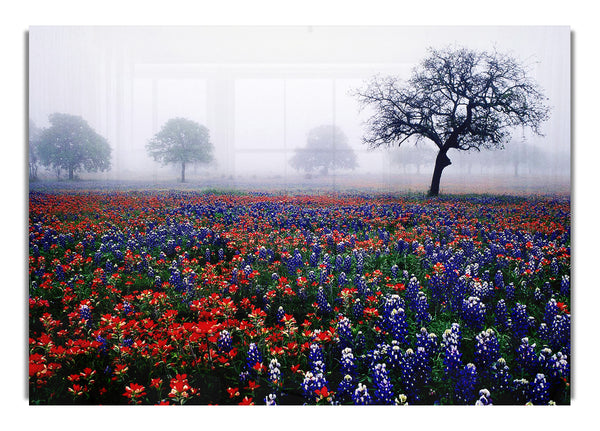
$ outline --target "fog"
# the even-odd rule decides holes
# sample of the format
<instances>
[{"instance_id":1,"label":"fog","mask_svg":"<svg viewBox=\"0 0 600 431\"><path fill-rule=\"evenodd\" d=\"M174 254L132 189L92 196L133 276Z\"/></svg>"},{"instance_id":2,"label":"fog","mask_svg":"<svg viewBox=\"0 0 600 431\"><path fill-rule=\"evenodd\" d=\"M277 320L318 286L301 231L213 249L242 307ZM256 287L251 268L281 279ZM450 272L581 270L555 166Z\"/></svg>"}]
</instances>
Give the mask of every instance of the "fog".
<instances>
[{"instance_id":1,"label":"fog","mask_svg":"<svg viewBox=\"0 0 600 431\"><path fill-rule=\"evenodd\" d=\"M441 48L453 45L511 53L530 66L530 75L541 85L552 108L550 119L542 126L543 137L517 128L505 149L477 153L449 152L453 164L445 170L441 185L459 188L473 182L487 187L502 181L508 188L538 183L565 191L570 188L570 33L568 27L31 27L29 31L29 115L38 127L48 127L48 115L59 112L82 116L112 147L112 170L102 173L78 173L80 179L160 181L177 181L179 166L161 166L146 154L145 145L169 118L184 117L208 127L216 161L209 166L190 166L185 178L192 184L227 185L258 184L309 187L316 184L326 187L352 186L369 181L376 187L425 189L432 173L435 154L424 142L417 151L426 157L414 163L414 145L408 142L400 148L368 150L362 141L369 110L362 110L350 92L363 86L375 74L409 77L412 68L427 54L427 47ZM357 156L358 166L355 170L332 170L327 176L309 175L294 170L288 162L296 149L305 147L309 130L326 123L340 127ZM40 172L42 178L54 179L53 172Z\"/></svg>"}]
</instances>

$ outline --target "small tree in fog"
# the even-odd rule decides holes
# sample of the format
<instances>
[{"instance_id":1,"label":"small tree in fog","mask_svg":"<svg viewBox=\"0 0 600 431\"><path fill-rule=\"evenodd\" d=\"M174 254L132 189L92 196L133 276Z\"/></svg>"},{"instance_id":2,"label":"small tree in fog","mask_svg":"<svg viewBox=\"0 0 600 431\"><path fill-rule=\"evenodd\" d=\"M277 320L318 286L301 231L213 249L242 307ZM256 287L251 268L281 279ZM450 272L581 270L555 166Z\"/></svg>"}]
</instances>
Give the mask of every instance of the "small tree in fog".
<instances>
[{"instance_id":1,"label":"small tree in fog","mask_svg":"<svg viewBox=\"0 0 600 431\"><path fill-rule=\"evenodd\" d=\"M160 161L163 165L170 164L181 165L181 182L185 182L185 175L186 165L194 163L208 164L213 161L213 147L209 140L209 132L207 128L193 121L182 118L175 118L167 121L162 128L146 145L146 149L149 155L156 161Z\"/></svg>"},{"instance_id":2,"label":"small tree in fog","mask_svg":"<svg viewBox=\"0 0 600 431\"><path fill-rule=\"evenodd\" d=\"M75 172L82 171L95 172L109 170L111 165L111 148L106 139L93 130L82 117L68 114L54 113L49 116L50 127L42 130L36 140L35 148L41 164L56 171L59 178L61 170L67 171L69 180L73 180Z\"/></svg>"},{"instance_id":3,"label":"small tree in fog","mask_svg":"<svg viewBox=\"0 0 600 431\"><path fill-rule=\"evenodd\" d=\"M28 136L28 150L29 172L29 180L33 181L37 180L37 173L40 162L38 152L39 139L42 130L38 127L35 124L31 119L29 119Z\"/></svg>"},{"instance_id":4,"label":"small tree in fog","mask_svg":"<svg viewBox=\"0 0 600 431\"><path fill-rule=\"evenodd\" d=\"M430 49L429 54L413 72L412 76L406 83L402 83L395 77L375 77L364 89L356 91L356 95L363 106L372 106L375 112L367 123L367 133L362 140L371 148L401 144L411 139L417 142L424 139L432 141L438 149L429 195L438 196L442 171L452 163L446 154L452 149L463 151L500 148L509 141L511 128L518 126L528 127L539 135L541 123L548 118L549 108L545 105L546 99L537 85L530 79L524 66L511 56L495 52L479 52L462 48L440 50Z\"/></svg>"},{"instance_id":5,"label":"small tree in fog","mask_svg":"<svg viewBox=\"0 0 600 431\"><path fill-rule=\"evenodd\" d=\"M339 127L332 125L321 125L310 130L307 140L307 144L305 148L296 149L294 156L290 159L290 165L297 170L302 170L308 173L318 171L322 174L326 175L329 169L355 169L357 166L357 160L356 155L352 149L348 144L348 140L346 136Z\"/></svg>"}]
</instances>

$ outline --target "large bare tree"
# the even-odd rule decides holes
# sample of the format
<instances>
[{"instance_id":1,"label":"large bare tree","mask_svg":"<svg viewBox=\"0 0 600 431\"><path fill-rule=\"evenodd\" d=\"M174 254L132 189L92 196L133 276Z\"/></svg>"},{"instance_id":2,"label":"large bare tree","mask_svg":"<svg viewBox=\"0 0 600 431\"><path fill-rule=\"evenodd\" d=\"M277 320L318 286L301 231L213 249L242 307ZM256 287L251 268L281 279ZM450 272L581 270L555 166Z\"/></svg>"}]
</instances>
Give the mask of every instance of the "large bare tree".
<instances>
[{"instance_id":1,"label":"large bare tree","mask_svg":"<svg viewBox=\"0 0 600 431\"><path fill-rule=\"evenodd\" d=\"M530 78L526 66L510 55L497 52L476 51L465 48L447 48L439 50L430 48L427 56L414 70L409 80L405 83L392 76L376 76L362 89L357 90L355 94L362 106L372 106L375 112L367 121L367 132L362 141L370 147L400 145L408 141L418 142L423 139L431 140L438 148L429 196L438 196L442 171L451 164L447 151L454 149L463 151L496 148L501 148L510 138L510 131L517 126L528 127L541 136L540 126L549 116L547 100L539 86Z\"/></svg>"}]
</instances>

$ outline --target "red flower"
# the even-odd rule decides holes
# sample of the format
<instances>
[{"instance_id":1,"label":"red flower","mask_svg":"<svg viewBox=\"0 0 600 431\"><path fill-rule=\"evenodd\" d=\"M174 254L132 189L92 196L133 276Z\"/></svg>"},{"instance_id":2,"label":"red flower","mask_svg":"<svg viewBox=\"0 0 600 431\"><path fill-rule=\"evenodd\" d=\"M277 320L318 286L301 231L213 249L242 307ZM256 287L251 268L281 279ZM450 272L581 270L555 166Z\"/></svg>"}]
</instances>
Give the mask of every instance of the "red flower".
<instances>
[{"instance_id":1,"label":"red flower","mask_svg":"<svg viewBox=\"0 0 600 431\"><path fill-rule=\"evenodd\" d=\"M335 392L330 392L326 386L324 386L319 390L315 390L315 392L317 396L317 401L318 401L325 398L329 400L329 396L330 398L334 393Z\"/></svg>"},{"instance_id":2,"label":"red flower","mask_svg":"<svg viewBox=\"0 0 600 431\"><path fill-rule=\"evenodd\" d=\"M255 382L256 381L251 380L248 382L248 386L245 388L252 391L256 390L255 389L260 387L260 385Z\"/></svg>"},{"instance_id":3,"label":"red flower","mask_svg":"<svg viewBox=\"0 0 600 431\"><path fill-rule=\"evenodd\" d=\"M254 405L254 401L253 403L251 396L249 399L246 395L243 400L237 405Z\"/></svg>"},{"instance_id":4,"label":"red flower","mask_svg":"<svg viewBox=\"0 0 600 431\"><path fill-rule=\"evenodd\" d=\"M125 387L125 392L122 394L131 400L129 401L132 402L137 403L139 398L147 394L144 392L145 386L134 383L132 383Z\"/></svg>"},{"instance_id":5,"label":"red flower","mask_svg":"<svg viewBox=\"0 0 600 431\"><path fill-rule=\"evenodd\" d=\"M235 388L228 387L227 390L228 393L230 398L233 398L240 395L239 390L236 386Z\"/></svg>"}]
</instances>

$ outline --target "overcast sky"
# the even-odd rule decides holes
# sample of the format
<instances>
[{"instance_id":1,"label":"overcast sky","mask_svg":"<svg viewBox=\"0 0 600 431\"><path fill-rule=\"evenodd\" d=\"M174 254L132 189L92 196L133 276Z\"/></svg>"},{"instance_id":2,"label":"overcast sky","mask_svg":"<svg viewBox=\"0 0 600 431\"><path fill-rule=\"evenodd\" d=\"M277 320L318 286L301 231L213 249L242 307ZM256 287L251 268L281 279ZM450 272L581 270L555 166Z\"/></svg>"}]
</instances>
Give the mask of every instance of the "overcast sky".
<instances>
[{"instance_id":1,"label":"overcast sky","mask_svg":"<svg viewBox=\"0 0 600 431\"><path fill-rule=\"evenodd\" d=\"M287 174L292 170L288 162L295 149L304 146L309 129L324 124L337 124L347 136L349 144L358 154L358 172L378 172L389 168L388 158L383 151L368 152L361 141L368 112L359 112L357 100L348 94L375 74L393 74L407 79L412 68L426 55L428 47L464 46L468 48L506 52L520 59L529 67L531 75L542 87L552 107L551 118L543 127L544 138L517 130L513 138L544 150L555 163L569 155L570 133L570 35L568 27L306 27L274 27L31 27L29 31L29 116L39 127L46 127L49 113L58 112L80 115L97 131L107 138L114 151L112 177L151 172L158 173L166 171L147 157L143 146L169 118L185 117L206 125L210 131L217 161L214 172L228 174Z\"/></svg>"}]
</instances>

